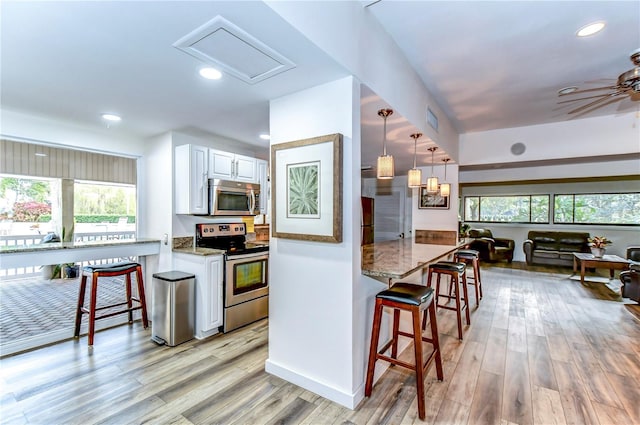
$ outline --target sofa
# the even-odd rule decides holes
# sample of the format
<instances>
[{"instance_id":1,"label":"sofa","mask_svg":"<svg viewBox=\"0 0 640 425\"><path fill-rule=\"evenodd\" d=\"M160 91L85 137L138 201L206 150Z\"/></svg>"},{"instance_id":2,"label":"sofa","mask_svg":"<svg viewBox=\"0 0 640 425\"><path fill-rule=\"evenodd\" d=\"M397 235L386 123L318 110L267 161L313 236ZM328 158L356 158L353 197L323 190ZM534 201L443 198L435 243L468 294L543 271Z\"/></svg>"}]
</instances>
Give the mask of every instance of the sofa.
<instances>
[{"instance_id":1,"label":"sofa","mask_svg":"<svg viewBox=\"0 0 640 425\"><path fill-rule=\"evenodd\" d=\"M511 239L501 238L494 237L491 231L487 229L471 229L468 234L470 238L474 239L470 243L468 247L479 252L480 260L483 261L493 262L505 260L511 263L513 259L515 245L515 241Z\"/></svg>"},{"instance_id":2,"label":"sofa","mask_svg":"<svg viewBox=\"0 0 640 425\"><path fill-rule=\"evenodd\" d=\"M640 303L640 263L632 263L629 270L621 272L619 278L622 283L621 292L622 297L630 299Z\"/></svg>"},{"instance_id":3,"label":"sofa","mask_svg":"<svg viewBox=\"0 0 640 425\"><path fill-rule=\"evenodd\" d=\"M574 259L573 252L579 252L590 253L590 248L588 240L590 236L589 233L577 232L545 231L529 231L527 239L522 243L527 265L551 265L572 267Z\"/></svg>"}]
</instances>

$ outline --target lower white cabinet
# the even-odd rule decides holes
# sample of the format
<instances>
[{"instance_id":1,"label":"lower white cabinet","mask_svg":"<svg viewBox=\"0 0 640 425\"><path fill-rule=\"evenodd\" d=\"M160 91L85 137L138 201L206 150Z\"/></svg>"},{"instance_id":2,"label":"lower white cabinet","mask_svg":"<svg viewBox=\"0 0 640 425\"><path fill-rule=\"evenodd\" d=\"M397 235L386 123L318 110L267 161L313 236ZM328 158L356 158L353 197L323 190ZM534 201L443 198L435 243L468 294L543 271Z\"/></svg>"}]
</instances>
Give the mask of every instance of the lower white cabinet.
<instances>
[{"instance_id":1,"label":"lower white cabinet","mask_svg":"<svg viewBox=\"0 0 640 425\"><path fill-rule=\"evenodd\" d=\"M222 255L212 255L206 256L174 252L174 270L195 274L195 338L203 339L218 333L223 323L223 276L224 260Z\"/></svg>"}]
</instances>

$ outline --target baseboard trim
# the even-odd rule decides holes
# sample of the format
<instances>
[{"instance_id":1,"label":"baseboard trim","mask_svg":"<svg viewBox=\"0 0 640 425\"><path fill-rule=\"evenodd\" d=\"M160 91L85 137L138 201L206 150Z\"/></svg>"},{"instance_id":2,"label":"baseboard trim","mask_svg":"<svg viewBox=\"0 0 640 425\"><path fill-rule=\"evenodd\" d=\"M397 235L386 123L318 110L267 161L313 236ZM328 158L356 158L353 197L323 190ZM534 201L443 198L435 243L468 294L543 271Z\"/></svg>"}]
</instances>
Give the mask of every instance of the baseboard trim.
<instances>
[{"instance_id":1,"label":"baseboard trim","mask_svg":"<svg viewBox=\"0 0 640 425\"><path fill-rule=\"evenodd\" d=\"M363 386L355 394L350 394L325 384L319 382L281 365L274 363L268 358L265 363L265 370L266 372L285 380L343 406L353 410L360 402L364 397Z\"/></svg>"}]
</instances>

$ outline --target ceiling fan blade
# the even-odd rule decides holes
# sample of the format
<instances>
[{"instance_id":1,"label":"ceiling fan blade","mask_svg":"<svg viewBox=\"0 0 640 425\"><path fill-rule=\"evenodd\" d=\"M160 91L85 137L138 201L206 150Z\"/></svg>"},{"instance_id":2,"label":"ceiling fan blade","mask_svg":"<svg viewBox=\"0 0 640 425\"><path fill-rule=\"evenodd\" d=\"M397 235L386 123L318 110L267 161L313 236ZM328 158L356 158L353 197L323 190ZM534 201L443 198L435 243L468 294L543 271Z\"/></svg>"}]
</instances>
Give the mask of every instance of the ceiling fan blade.
<instances>
[{"instance_id":1,"label":"ceiling fan blade","mask_svg":"<svg viewBox=\"0 0 640 425\"><path fill-rule=\"evenodd\" d=\"M619 86L615 85L611 86L606 86L595 88L578 90L573 92L567 93L560 93L559 95L560 97L577 94L586 93L595 91L606 90L612 90L619 89Z\"/></svg>"},{"instance_id":2,"label":"ceiling fan blade","mask_svg":"<svg viewBox=\"0 0 640 425\"><path fill-rule=\"evenodd\" d=\"M607 103L602 102L605 102L615 97L620 95L625 94L626 90L624 91L620 91L610 94L605 97L602 97L594 101L568 112L568 114L572 114L576 113L593 108L596 109L596 106L599 107ZM602 103L602 105L597 104Z\"/></svg>"},{"instance_id":3,"label":"ceiling fan blade","mask_svg":"<svg viewBox=\"0 0 640 425\"><path fill-rule=\"evenodd\" d=\"M604 106L623 100L626 97L622 96L616 96L616 97L600 99L594 102L591 102L591 106L587 105L577 109L569 112L569 114L577 113L573 117L578 117L584 115Z\"/></svg>"},{"instance_id":4,"label":"ceiling fan blade","mask_svg":"<svg viewBox=\"0 0 640 425\"><path fill-rule=\"evenodd\" d=\"M557 104L563 104L578 101L592 99L605 97L611 95L608 93L604 94L603 94L585 97L573 99L566 100L557 102Z\"/></svg>"}]
</instances>

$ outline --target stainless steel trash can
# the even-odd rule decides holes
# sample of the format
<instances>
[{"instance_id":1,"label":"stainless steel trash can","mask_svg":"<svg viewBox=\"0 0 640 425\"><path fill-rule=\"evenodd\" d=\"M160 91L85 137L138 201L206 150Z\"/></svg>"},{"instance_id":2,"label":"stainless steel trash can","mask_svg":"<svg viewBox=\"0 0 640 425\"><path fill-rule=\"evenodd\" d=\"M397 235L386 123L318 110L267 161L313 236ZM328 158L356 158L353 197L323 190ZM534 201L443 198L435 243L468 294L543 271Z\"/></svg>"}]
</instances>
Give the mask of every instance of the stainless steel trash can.
<instances>
[{"instance_id":1,"label":"stainless steel trash can","mask_svg":"<svg viewBox=\"0 0 640 425\"><path fill-rule=\"evenodd\" d=\"M195 308L195 275L178 271L171 271L153 274L153 301L152 324L152 340L159 344L165 344L169 346L175 346L194 338Z\"/></svg>"}]
</instances>

